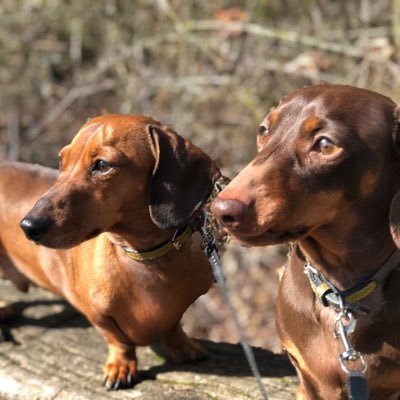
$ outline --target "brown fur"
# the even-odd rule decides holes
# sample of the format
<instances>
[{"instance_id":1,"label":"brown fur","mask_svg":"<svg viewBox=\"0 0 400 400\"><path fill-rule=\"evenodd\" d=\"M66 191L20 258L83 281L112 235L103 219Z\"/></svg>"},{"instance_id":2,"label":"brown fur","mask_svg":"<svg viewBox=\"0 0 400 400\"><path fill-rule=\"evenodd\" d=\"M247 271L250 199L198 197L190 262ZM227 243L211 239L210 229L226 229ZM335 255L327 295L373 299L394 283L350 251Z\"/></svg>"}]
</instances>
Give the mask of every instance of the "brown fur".
<instances>
[{"instance_id":1,"label":"brown fur","mask_svg":"<svg viewBox=\"0 0 400 400\"><path fill-rule=\"evenodd\" d=\"M148 117L108 115L90 120L61 152L61 173L51 169L22 163L1 163L0 179L1 266L18 287L23 288L31 281L64 297L88 318L108 342L109 354L104 370L108 389L131 385L137 373L135 346L149 344L160 335L170 357L176 361L193 360L202 357L202 347L187 337L180 327L181 316L193 301L208 290L213 281L209 266L198 245L186 242L180 250L174 250L155 260L140 262L128 258L121 246L129 246L141 251L150 250L171 239L175 229L189 222L205 202L219 173L214 163L198 148L169 129ZM42 247L27 240L18 224L24 216L25 229L40 220L49 221L49 225L37 241ZM96 160L105 160L114 167L108 174L92 173ZM183 209L177 209L183 198L187 198Z\"/></svg>"},{"instance_id":2,"label":"brown fur","mask_svg":"<svg viewBox=\"0 0 400 400\"><path fill-rule=\"evenodd\" d=\"M296 243L288 261L280 286L277 302L277 324L280 337L298 371L300 381L297 399L328 400L347 400L346 377L340 368L338 357L343 350L339 341L333 338L333 321L336 315L334 310L324 307L316 300L307 277L303 272L304 259L311 260L315 267L340 289L349 288L379 268L396 248L400 246L400 195L399 127L397 106L388 98L373 92L348 86L334 85L318 85L299 90L284 98L274 112L274 118L264 120L260 128L258 143L258 154L225 189L210 207L216 216L238 240L247 245L261 246L289 242ZM398 400L400 396L400 272L396 269L374 293L360 302L371 310L369 316L359 316L356 331L351 336L352 345L364 354L368 364L367 376L371 400ZM334 154L324 154L319 146L322 138L327 138L336 146Z\"/></svg>"}]
</instances>

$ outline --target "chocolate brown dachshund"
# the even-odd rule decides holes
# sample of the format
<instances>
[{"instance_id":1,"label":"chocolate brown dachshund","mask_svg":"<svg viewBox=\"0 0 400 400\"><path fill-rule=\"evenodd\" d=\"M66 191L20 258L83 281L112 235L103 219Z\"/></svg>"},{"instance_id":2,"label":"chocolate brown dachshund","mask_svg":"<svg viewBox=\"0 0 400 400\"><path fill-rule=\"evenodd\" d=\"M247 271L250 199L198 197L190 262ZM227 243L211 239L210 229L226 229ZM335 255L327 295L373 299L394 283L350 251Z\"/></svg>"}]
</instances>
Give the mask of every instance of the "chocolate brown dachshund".
<instances>
[{"instance_id":1,"label":"chocolate brown dachshund","mask_svg":"<svg viewBox=\"0 0 400 400\"><path fill-rule=\"evenodd\" d=\"M317 85L298 90L284 98L265 118L260 126L257 141L258 154L220 194L212 205L212 210L223 225L242 243L248 246L263 246L291 242L291 251L280 286L277 302L277 322L280 338L298 372L300 383L296 399L331 400L348 399L350 395L364 393L367 380L371 400L400 400L400 272L399 266L400 227L400 109L391 99L377 93L349 86L333 85ZM344 343L347 338L348 342L347 353Z\"/></svg>"},{"instance_id":2,"label":"chocolate brown dachshund","mask_svg":"<svg viewBox=\"0 0 400 400\"><path fill-rule=\"evenodd\" d=\"M21 290L27 290L31 281L65 298L88 318L107 341L109 353L104 369L104 382L108 389L116 389L133 385L137 376L136 346L149 344L159 335L169 355L175 361L196 360L205 355L200 345L186 336L180 325L181 316L193 301L207 291L214 281L207 261L200 248L191 238L192 229L189 225L207 200L220 173L214 162L199 149L170 129L145 116L105 115L91 120L82 127L72 142L60 151L60 171L29 164L5 162L0 164L0 266Z\"/></svg>"}]
</instances>

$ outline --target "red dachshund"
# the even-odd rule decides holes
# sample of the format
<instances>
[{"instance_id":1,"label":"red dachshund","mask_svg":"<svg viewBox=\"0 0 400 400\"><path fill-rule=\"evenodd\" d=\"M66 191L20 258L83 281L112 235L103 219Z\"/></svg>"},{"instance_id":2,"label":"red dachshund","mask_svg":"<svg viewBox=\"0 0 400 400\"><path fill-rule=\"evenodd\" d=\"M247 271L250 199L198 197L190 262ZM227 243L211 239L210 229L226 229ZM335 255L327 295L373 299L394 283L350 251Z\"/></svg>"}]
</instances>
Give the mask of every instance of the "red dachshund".
<instances>
[{"instance_id":1,"label":"red dachshund","mask_svg":"<svg viewBox=\"0 0 400 400\"><path fill-rule=\"evenodd\" d=\"M130 386L134 383L137 373L135 350L136 345L147 345L160 335L169 355L174 361L196 360L204 355L200 345L186 336L180 325L181 316L191 303L210 288L213 278L208 263L199 246L192 243L190 224L206 202L220 173L214 162L199 149L170 129L145 116L106 115L91 120L83 126L70 145L61 150L61 171L20 163L2 163L0 177L1 258L0 265L19 288L26 290L30 281L64 297L88 318L108 342L109 354L104 369L106 387L112 389Z\"/></svg>"}]
</instances>

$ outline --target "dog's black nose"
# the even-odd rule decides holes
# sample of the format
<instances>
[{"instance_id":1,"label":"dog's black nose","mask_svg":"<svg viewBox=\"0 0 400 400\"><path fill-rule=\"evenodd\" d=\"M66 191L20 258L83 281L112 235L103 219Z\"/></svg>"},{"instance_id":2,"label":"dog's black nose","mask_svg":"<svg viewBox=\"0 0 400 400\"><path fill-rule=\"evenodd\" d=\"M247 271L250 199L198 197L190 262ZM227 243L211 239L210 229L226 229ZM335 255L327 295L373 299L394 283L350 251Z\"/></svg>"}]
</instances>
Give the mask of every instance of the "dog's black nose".
<instances>
[{"instance_id":1,"label":"dog's black nose","mask_svg":"<svg viewBox=\"0 0 400 400\"><path fill-rule=\"evenodd\" d=\"M39 241L48 230L52 223L52 220L42 217L26 217L21 220L20 225L24 232L27 238L36 242Z\"/></svg>"}]
</instances>

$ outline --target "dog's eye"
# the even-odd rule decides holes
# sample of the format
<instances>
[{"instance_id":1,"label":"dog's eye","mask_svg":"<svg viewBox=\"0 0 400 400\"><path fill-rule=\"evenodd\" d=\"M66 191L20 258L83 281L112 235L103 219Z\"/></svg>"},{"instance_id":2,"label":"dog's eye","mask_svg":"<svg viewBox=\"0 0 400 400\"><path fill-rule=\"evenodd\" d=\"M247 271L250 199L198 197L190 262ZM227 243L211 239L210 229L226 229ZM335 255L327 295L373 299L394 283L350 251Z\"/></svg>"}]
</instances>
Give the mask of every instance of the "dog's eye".
<instances>
[{"instance_id":1,"label":"dog's eye","mask_svg":"<svg viewBox=\"0 0 400 400\"><path fill-rule=\"evenodd\" d=\"M96 160L92 167L91 172L93 173L106 174L110 172L113 168L113 166L105 161L103 160Z\"/></svg>"},{"instance_id":2,"label":"dog's eye","mask_svg":"<svg viewBox=\"0 0 400 400\"><path fill-rule=\"evenodd\" d=\"M326 138L322 138L317 144L319 152L323 154L324 155L332 155L338 152L341 148L328 139Z\"/></svg>"}]
</instances>

